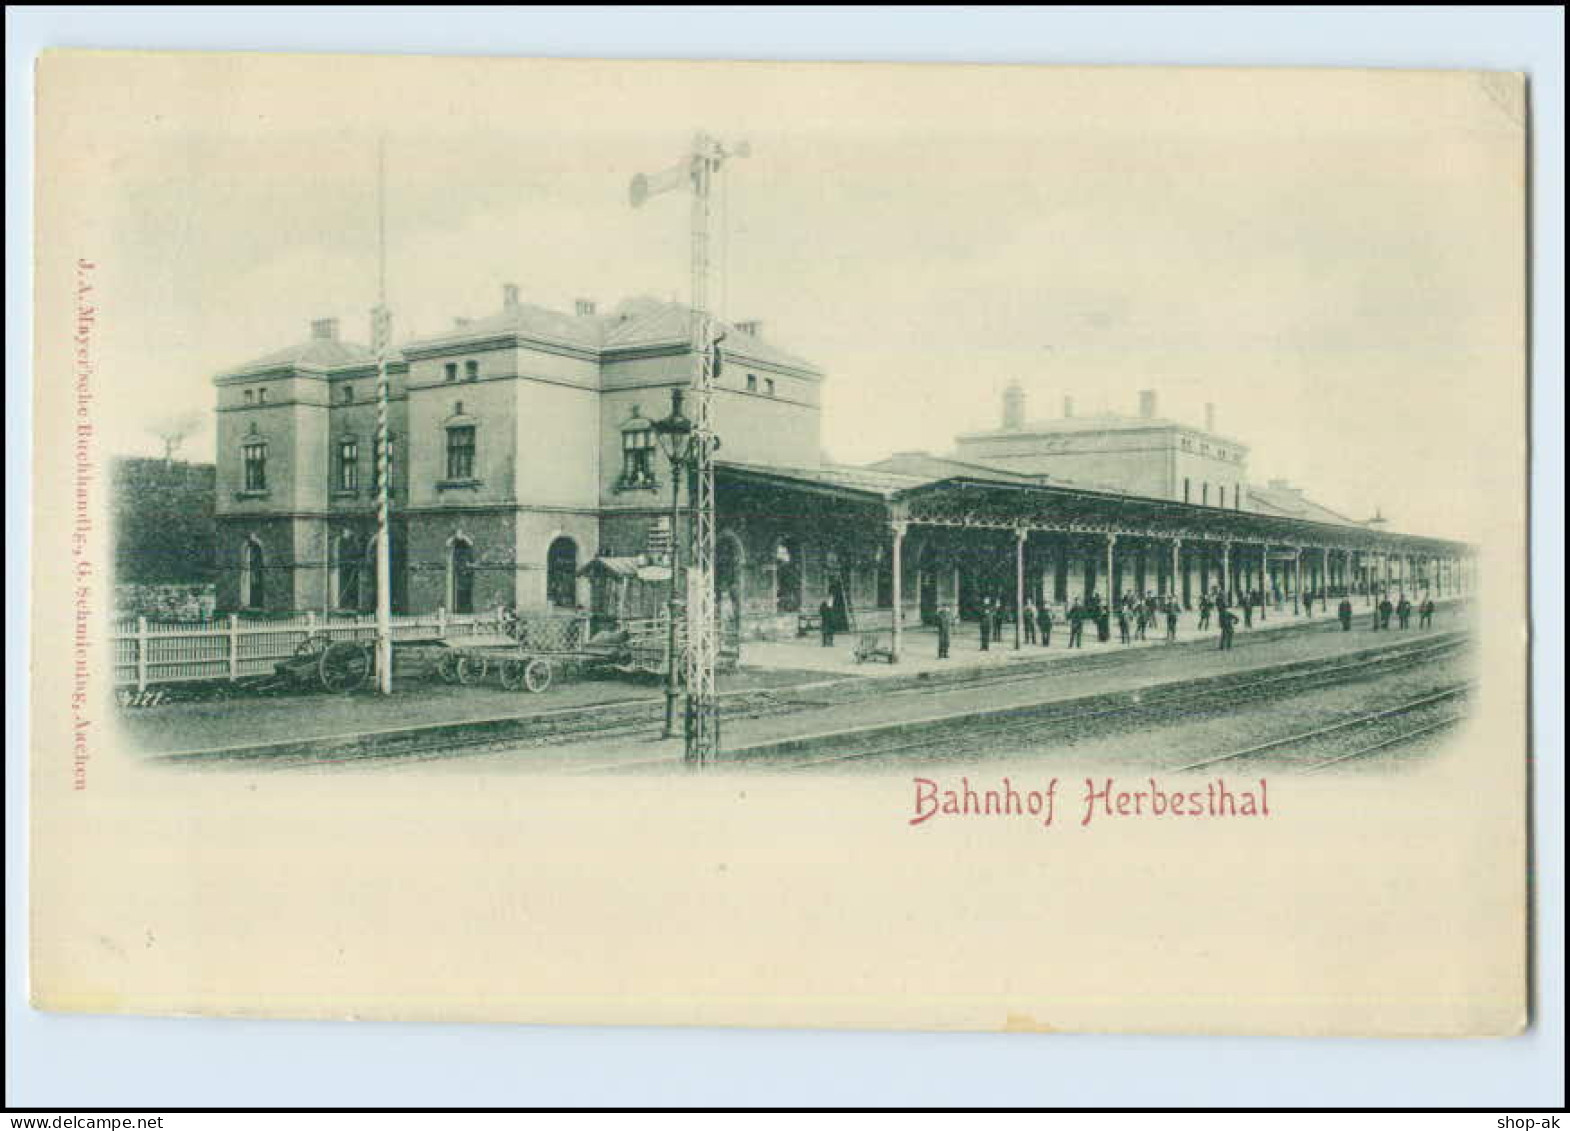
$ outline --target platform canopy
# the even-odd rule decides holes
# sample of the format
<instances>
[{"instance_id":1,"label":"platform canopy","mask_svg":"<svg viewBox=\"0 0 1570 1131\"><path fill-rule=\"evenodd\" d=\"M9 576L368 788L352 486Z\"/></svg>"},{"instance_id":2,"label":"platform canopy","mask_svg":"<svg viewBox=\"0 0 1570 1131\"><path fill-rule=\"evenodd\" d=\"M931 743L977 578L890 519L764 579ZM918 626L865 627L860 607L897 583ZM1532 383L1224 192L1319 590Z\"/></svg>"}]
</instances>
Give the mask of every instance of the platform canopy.
<instances>
[{"instance_id":1,"label":"platform canopy","mask_svg":"<svg viewBox=\"0 0 1570 1131\"><path fill-rule=\"evenodd\" d=\"M834 466L806 469L723 463L716 469L721 481L744 494L749 490L798 492L855 505L858 510L872 504L879 506L887 521L937 527L1095 534L1422 555L1469 554L1471 547L1455 541L1370 529L1360 525L1330 523L1178 502L1126 493L1019 481L1017 477L966 475L932 478L859 468Z\"/></svg>"}]
</instances>

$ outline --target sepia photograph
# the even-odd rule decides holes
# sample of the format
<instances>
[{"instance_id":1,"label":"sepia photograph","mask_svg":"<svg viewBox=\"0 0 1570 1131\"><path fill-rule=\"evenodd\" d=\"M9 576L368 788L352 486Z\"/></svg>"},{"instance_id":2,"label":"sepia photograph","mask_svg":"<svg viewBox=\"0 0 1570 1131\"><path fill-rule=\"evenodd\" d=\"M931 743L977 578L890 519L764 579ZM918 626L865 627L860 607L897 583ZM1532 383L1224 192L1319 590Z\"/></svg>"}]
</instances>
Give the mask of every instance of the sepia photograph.
<instances>
[{"instance_id":1,"label":"sepia photograph","mask_svg":"<svg viewBox=\"0 0 1570 1131\"><path fill-rule=\"evenodd\" d=\"M1527 1025L1527 80L1509 71L673 62L55 50L37 61L32 999L41 1010L456 1021L1369 1036L1509 1036Z\"/></svg>"}]
</instances>

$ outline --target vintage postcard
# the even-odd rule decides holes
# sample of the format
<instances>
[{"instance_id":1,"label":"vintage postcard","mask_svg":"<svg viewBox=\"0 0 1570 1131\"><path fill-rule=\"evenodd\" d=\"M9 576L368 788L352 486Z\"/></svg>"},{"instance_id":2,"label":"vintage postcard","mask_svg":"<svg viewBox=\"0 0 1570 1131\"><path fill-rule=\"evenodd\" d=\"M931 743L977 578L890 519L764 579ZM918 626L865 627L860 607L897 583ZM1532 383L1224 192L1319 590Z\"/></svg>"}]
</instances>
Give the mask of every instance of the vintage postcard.
<instances>
[{"instance_id":1,"label":"vintage postcard","mask_svg":"<svg viewBox=\"0 0 1570 1131\"><path fill-rule=\"evenodd\" d=\"M1527 1025L1526 85L1517 73L721 63L57 51L38 61L31 992L38 1009L124 1013L748 1026L1376 1035L1510 1035Z\"/></svg>"}]
</instances>

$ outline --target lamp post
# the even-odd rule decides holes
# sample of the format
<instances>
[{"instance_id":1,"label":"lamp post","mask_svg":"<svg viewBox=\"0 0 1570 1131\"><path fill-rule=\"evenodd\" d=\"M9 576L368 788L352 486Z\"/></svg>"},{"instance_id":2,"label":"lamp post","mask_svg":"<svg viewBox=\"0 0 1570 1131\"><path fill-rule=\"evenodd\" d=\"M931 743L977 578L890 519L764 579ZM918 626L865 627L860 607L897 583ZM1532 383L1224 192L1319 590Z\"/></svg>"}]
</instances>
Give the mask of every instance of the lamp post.
<instances>
[{"instance_id":1,"label":"lamp post","mask_svg":"<svg viewBox=\"0 0 1570 1131\"><path fill-rule=\"evenodd\" d=\"M670 548L671 562L670 590L667 606L667 670L663 738L673 738L675 702L679 694L680 674L677 653L677 614L681 603L678 595L680 579L679 492L681 477L691 458L694 434L693 423L683 414L683 392L674 387L671 391L671 415L652 424L657 441L671 468Z\"/></svg>"}]
</instances>

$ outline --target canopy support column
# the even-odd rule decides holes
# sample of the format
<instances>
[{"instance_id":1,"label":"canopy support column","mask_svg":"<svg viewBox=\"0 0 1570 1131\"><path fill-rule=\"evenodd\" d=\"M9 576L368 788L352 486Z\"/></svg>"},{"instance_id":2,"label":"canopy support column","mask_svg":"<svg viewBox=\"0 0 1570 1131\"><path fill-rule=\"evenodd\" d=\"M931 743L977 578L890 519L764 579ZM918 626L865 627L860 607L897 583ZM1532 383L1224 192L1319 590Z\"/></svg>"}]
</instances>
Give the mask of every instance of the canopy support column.
<instances>
[{"instance_id":1,"label":"canopy support column","mask_svg":"<svg viewBox=\"0 0 1570 1131\"><path fill-rule=\"evenodd\" d=\"M907 520L895 519L890 522L892 537L891 567L892 571L892 641L890 663L897 663L900 659L902 647L903 613L902 574L902 546L908 525Z\"/></svg>"},{"instance_id":2,"label":"canopy support column","mask_svg":"<svg viewBox=\"0 0 1570 1131\"><path fill-rule=\"evenodd\" d=\"M1019 650L1022 645L1023 634L1024 602L1025 585L1024 580L1024 554L1028 532L1027 528L1021 526L1015 528L1016 543L1015 564L1015 628L1014 649Z\"/></svg>"}]
</instances>

